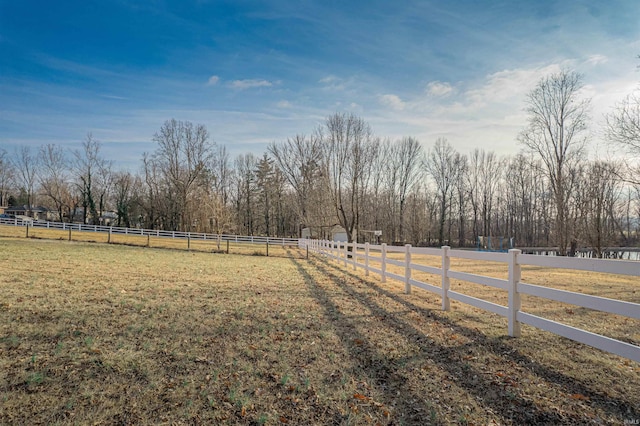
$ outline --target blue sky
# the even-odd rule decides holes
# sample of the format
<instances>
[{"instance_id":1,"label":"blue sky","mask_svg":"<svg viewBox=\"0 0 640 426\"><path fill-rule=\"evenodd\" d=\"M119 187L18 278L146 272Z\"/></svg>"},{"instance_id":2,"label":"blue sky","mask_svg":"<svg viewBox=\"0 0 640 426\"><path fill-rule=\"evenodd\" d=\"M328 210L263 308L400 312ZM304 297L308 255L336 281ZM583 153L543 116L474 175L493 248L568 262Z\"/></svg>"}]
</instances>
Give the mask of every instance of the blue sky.
<instances>
[{"instance_id":1,"label":"blue sky","mask_svg":"<svg viewBox=\"0 0 640 426\"><path fill-rule=\"evenodd\" d=\"M232 155L251 151L260 156L269 142L313 131L328 114L345 111L357 113L371 124L375 133L383 137L416 136L428 149L438 137L445 137L462 153L479 147L505 154L518 153L517 135L526 123L523 98L541 76L567 67L585 74L585 95L592 97L592 152L606 152L600 134L602 115L640 83L640 1L306 1L281 0L265 2L188 0L182 1L30 1L0 0L0 147L10 151L19 145L59 144L76 149L89 131L103 144L104 154L126 168L136 168L143 153L156 149L151 137L170 118L205 124L216 143L226 145Z\"/></svg>"}]
</instances>

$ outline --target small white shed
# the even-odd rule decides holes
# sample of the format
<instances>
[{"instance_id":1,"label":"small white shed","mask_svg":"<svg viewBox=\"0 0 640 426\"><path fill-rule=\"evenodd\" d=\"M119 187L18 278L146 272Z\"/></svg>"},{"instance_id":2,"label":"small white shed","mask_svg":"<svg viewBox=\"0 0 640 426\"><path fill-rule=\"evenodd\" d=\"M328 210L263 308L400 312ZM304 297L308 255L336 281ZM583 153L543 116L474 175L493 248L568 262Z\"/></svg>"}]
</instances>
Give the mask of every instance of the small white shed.
<instances>
[{"instance_id":1,"label":"small white shed","mask_svg":"<svg viewBox=\"0 0 640 426\"><path fill-rule=\"evenodd\" d=\"M347 234L345 229L339 225L334 225L331 230L332 241L339 242L346 242L348 241Z\"/></svg>"},{"instance_id":2,"label":"small white shed","mask_svg":"<svg viewBox=\"0 0 640 426\"><path fill-rule=\"evenodd\" d=\"M312 234L311 231L312 230L308 227L304 227L306 228L302 228L301 233L301 238L304 239L310 239Z\"/></svg>"}]
</instances>

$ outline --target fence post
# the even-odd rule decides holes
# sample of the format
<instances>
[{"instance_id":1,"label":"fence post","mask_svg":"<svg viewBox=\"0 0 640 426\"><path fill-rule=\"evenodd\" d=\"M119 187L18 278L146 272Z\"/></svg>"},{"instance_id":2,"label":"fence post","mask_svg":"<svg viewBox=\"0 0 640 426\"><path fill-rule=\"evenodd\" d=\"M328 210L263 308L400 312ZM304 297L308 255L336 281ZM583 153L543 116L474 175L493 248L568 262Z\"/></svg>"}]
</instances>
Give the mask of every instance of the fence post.
<instances>
[{"instance_id":1,"label":"fence post","mask_svg":"<svg viewBox=\"0 0 640 426\"><path fill-rule=\"evenodd\" d=\"M268 258L269 254L269 244L268 239L267 237L266 248L266 255Z\"/></svg>"},{"instance_id":2,"label":"fence post","mask_svg":"<svg viewBox=\"0 0 640 426\"><path fill-rule=\"evenodd\" d=\"M411 276L411 245L406 243L405 248L405 294L411 294L411 286L410 282Z\"/></svg>"},{"instance_id":3,"label":"fence post","mask_svg":"<svg viewBox=\"0 0 640 426\"><path fill-rule=\"evenodd\" d=\"M347 265L348 257L348 253L349 243L347 242L345 242L344 247L344 266L346 269Z\"/></svg>"},{"instance_id":4,"label":"fence post","mask_svg":"<svg viewBox=\"0 0 640 426\"><path fill-rule=\"evenodd\" d=\"M29 238L29 225L27 222L26 227L26 238Z\"/></svg>"},{"instance_id":5,"label":"fence post","mask_svg":"<svg viewBox=\"0 0 640 426\"><path fill-rule=\"evenodd\" d=\"M381 282L384 283L386 282L386 261L387 247L386 243L382 243L381 254Z\"/></svg>"},{"instance_id":6,"label":"fence post","mask_svg":"<svg viewBox=\"0 0 640 426\"><path fill-rule=\"evenodd\" d=\"M229 240L226 240L226 253L229 254Z\"/></svg>"},{"instance_id":7,"label":"fence post","mask_svg":"<svg viewBox=\"0 0 640 426\"><path fill-rule=\"evenodd\" d=\"M520 337L521 331L521 325L517 320L517 314L521 307L521 298L517 287L521 277L521 266L518 262L518 255L522 252L517 249L509 249L509 268L508 283L509 287L508 304L508 334L512 337Z\"/></svg>"},{"instance_id":8,"label":"fence post","mask_svg":"<svg viewBox=\"0 0 640 426\"><path fill-rule=\"evenodd\" d=\"M449 278L448 273L450 267L449 246L443 246L442 249L442 310L446 311L450 311L450 302L449 298L448 293L450 286L450 282Z\"/></svg>"},{"instance_id":9,"label":"fence post","mask_svg":"<svg viewBox=\"0 0 640 426\"><path fill-rule=\"evenodd\" d=\"M365 244L365 276L369 276L369 250L370 250L368 241Z\"/></svg>"},{"instance_id":10,"label":"fence post","mask_svg":"<svg viewBox=\"0 0 640 426\"><path fill-rule=\"evenodd\" d=\"M108 235L108 239L107 243L111 243L111 242L112 226L109 227Z\"/></svg>"},{"instance_id":11,"label":"fence post","mask_svg":"<svg viewBox=\"0 0 640 426\"><path fill-rule=\"evenodd\" d=\"M352 257L353 269L355 272L357 269L357 241L353 243Z\"/></svg>"},{"instance_id":12,"label":"fence post","mask_svg":"<svg viewBox=\"0 0 640 426\"><path fill-rule=\"evenodd\" d=\"M191 236L190 238L190 233L189 231L187 235L187 240L188 245L187 247L189 251L190 249L190 244Z\"/></svg>"}]
</instances>

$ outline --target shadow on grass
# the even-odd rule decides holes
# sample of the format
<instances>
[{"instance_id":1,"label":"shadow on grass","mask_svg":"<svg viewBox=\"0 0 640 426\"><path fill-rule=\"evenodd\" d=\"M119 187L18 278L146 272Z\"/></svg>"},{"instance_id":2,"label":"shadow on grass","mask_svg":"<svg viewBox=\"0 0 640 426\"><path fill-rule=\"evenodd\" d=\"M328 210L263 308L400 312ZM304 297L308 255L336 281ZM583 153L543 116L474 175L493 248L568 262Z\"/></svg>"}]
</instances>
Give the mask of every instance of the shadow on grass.
<instances>
[{"instance_id":1,"label":"shadow on grass","mask_svg":"<svg viewBox=\"0 0 640 426\"><path fill-rule=\"evenodd\" d=\"M403 424L445 424L435 418L435 412L432 404L425 400L423 396L414 394L404 386L404 378L393 369L389 364L384 362L384 357L378 354L374 346L368 343L366 336L358 332L355 326L354 321L342 313L337 305L331 301L330 295L313 277L299 260L291 258L295 265L309 287L310 293L324 309L324 314L327 320L334 324L337 335L352 357L358 361L359 366L366 375L375 379L377 385L385 384L385 404L394 407ZM303 262L307 265L320 269L314 262ZM338 284L338 277L332 276L334 283ZM431 421L425 420L430 417ZM358 344L354 344L357 340Z\"/></svg>"},{"instance_id":2,"label":"shadow on grass","mask_svg":"<svg viewBox=\"0 0 640 426\"><path fill-rule=\"evenodd\" d=\"M473 350L481 352L489 351L507 363L515 363L541 378L562 387L569 394L581 394L589 398L591 405L598 407L611 416L621 418L638 418L638 410L627 401L610 397L592 389L588 385L539 363L497 339L490 338L479 332L456 323L429 309L416 306L405 298L343 269L314 257L306 265L328 278L339 288L375 315L386 326L408 337L420 348L424 360L428 359L454 378L456 385L473 395L478 402L505 421L526 424L574 424L584 422L584 418L556 412L538 407L532 401L512 393L508 401L498 392L488 392L497 385L486 377L486 372L476 370L463 360L462 348L441 346L427 337L424 333L386 309L375 297L357 291L341 279L345 275L357 280L373 291L394 301L419 314L430 318L448 328L472 340ZM416 406L406 403L397 407L401 417L410 422L417 419L416 415L433 406L427 399L428 395L414 395L402 386L402 377L388 365L377 366L371 365L371 361L381 357L370 344L354 348L350 343L356 338L366 342L366 336L343 332L340 337L344 345L369 373L387 385L388 398L397 393L400 401L417 401L419 411L415 410ZM327 318L338 325L345 323L351 325L350 330L356 329L346 316L341 314L326 292L299 261L293 260L309 285L312 293L325 308ZM340 331L345 327L335 327Z\"/></svg>"},{"instance_id":3,"label":"shadow on grass","mask_svg":"<svg viewBox=\"0 0 640 426\"><path fill-rule=\"evenodd\" d=\"M336 274L343 274L358 280L370 289L394 301L419 314L429 317L460 334L472 340L479 351L489 351L508 362L515 363L548 382L562 387L567 394L580 394L588 398L590 405L600 408L608 414L619 419L640 418L640 410L629 402L618 398L613 398L593 389L586 384L538 362L503 342L501 338L490 338L478 331L461 325L443 316L440 312L415 305L402 296L384 289L374 283L329 262L323 262L314 257L312 264L321 271L330 276L340 287L373 311L387 312L369 297L354 291L341 283ZM535 414L534 418L514 418L513 413L501 412L499 402L485 399L485 403L496 413L500 413L506 418L523 422L546 423L578 423L583 419L571 419L556 413L541 411L529 401L523 400L517 401ZM459 380L458 384L475 394L476 385L470 386L468 379L474 372L460 376L456 374L460 367L460 362L455 359L458 355L447 352L458 349L442 348L446 362L435 359L436 363L442 366ZM410 325L390 316L390 320L398 330L413 335L422 333ZM486 392L480 395L486 398ZM429 347L429 353L434 351Z\"/></svg>"}]
</instances>

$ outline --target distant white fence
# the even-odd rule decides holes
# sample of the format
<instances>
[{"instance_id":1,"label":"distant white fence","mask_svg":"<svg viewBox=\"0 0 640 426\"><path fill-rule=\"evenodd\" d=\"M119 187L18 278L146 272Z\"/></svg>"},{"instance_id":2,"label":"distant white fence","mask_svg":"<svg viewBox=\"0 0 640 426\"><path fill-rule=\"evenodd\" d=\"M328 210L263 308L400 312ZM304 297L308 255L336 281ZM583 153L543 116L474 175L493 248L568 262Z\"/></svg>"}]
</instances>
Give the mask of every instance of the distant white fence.
<instances>
[{"instance_id":1,"label":"distant white fence","mask_svg":"<svg viewBox=\"0 0 640 426\"><path fill-rule=\"evenodd\" d=\"M190 232L172 231L156 230L137 228L131 228L73 223L38 221L16 218L0 218L0 225L19 226L46 229L71 231L105 233L110 235L114 234L138 236L148 236L160 238L165 238L189 240L216 241L222 242L247 243L266 245L299 246L299 239L295 238L282 238L258 236L244 236L228 234L214 234Z\"/></svg>"},{"instance_id":2,"label":"distant white fence","mask_svg":"<svg viewBox=\"0 0 640 426\"><path fill-rule=\"evenodd\" d=\"M309 250L354 268L361 267L367 276L372 272L379 274L382 282L389 278L405 283L405 293L410 293L413 286L441 295L442 310L449 310L451 299L496 313L508 319L508 335L515 337L520 337L522 323L530 325L620 356L640 362L640 346L621 341L527 313L521 310L521 295L525 294L640 320L640 304L595 296L525 283L521 281L521 265L532 265L553 268L580 270L640 277L640 262L632 261L553 257L521 254L520 250L513 249L506 253L494 253L460 250L453 250L446 246L441 248L417 248L407 245L403 247L335 242L322 240L306 240ZM450 270L450 262L452 258L466 259L504 263L508 265L508 280ZM451 290L450 283L451 278L497 288L508 292L508 307ZM441 268L412 263L412 255L441 256ZM412 278L412 271L419 271L440 276L440 287ZM404 267L404 275L387 272L387 264ZM404 253L404 260L391 259L386 255L391 252Z\"/></svg>"}]
</instances>

